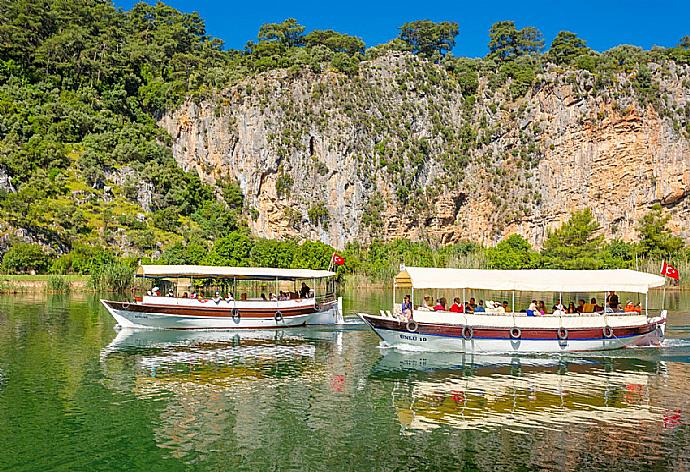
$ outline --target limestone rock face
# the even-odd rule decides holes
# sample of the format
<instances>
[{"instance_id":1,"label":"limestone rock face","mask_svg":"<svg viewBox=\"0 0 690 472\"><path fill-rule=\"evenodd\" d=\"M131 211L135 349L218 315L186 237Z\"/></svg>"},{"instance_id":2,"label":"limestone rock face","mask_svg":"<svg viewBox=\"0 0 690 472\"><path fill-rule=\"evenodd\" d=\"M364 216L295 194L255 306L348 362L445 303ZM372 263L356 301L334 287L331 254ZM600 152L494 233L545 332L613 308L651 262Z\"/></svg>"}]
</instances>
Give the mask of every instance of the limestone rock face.
<instances>
[{"instance_id":1,"label":"limestone rock face","mask_svg":"<svg viewBox=\"0 0 690 472\"><path fill-rule=\"evenodd\" d=\"M602 86L591 73L546 67L526 94L516 96L508 83L496 83L489 77L479 77L479 86L469 95L443 67L404 53L393 53L362 64L355 78L327 71L321 73L276 71L254 77L205 99L190 100L161 119L160 124L172 134L174 157L185 170L194 170L209 184L237 179L245 196L251 228L258 235L271 238L291 237L317 239L340 248L349 242L401 237L447 243L468 239L490 245L517 231L539 248L549 229L559 226L574 210L591 207L607 238L636 239L636 222L654 203L661 203L672 213L671 228L686 239L690 239L690 67L667 63L649 65L657 91L652 98L640 96L634 85L634 73L617 75L612 83ZM326 218L316 218L320 205L328 210Z\"/></svg>"}]
</instances>

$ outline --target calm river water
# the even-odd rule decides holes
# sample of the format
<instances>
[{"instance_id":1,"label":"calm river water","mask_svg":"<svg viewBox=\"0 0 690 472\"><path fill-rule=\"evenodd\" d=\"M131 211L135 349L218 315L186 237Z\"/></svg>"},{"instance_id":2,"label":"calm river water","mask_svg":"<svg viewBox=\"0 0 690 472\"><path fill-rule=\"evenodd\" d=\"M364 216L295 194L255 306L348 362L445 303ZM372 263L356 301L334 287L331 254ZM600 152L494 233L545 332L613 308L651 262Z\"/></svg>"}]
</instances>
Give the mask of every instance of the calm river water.
<instances>
[{"instance_id":1,"label":"calm river water","mask_svg":"<svg viewBox=\"0 0 690 472\"><path fill-rule=\"evenodd\" d=\"M0 306L0 470L418 470L690 470L690 293L666 294L666 305L671 307L667 346L579 357L475 357L456 354L405 353L381 349L375 334L354 323L343 329L300 328L274 331L234 332L118 332L97 299L72 296L3 297ZM346 294L345 311L377 310L392 297L383 291L360 291ZM660 294L653 295L649 306L660 304Z\"/></svg>"}]
</instances>

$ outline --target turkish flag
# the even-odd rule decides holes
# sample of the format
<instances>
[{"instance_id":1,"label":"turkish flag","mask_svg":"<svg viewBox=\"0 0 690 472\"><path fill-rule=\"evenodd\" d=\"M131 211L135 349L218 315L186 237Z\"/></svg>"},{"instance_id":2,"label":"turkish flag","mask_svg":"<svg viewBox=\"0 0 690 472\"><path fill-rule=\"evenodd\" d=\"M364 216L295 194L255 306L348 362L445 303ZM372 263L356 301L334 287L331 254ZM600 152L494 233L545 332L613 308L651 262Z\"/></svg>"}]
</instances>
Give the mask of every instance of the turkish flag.
<instances>
[{"instance_id":1,"label":"turkish flag","mask_svg":"<svg viewBox=\"0 0 690 472\"><path fill-rule=\"evenodd\" d=\"M344 258L343 258L335 253L334 253L332 257L332 261L334 265L343 265L345 262Z\"/></svg>"},{"instance_id":2,"label":"turkish flag","mask_svg":"<svg viewBox=\"0 0 690 472\"><path fill-rule=\"evenodd\" d=\"M676 280L679 280L679 273L677 269L670 264L665 261L663 261L662 265L661 274L670 278L672 278Z\"/></svg>"}]
</instances>

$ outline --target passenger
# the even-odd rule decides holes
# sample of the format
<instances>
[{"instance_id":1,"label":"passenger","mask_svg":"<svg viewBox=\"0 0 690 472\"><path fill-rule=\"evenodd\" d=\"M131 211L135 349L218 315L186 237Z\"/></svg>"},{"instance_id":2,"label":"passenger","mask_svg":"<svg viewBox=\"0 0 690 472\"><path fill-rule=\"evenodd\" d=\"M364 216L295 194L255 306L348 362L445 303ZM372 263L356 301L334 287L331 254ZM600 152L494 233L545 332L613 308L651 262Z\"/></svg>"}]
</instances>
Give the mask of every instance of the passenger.
<instances>
[{"instance_id":1,"label":"passenger","mask_svg":"<svg viewBox=\"0 0 690 472\"><path fill-rule=\"evenodd\" d=\"M229 303L229 302L234 301L234 294L232 292L228 292L228 293L225 298L225 301Z\"/></svg>"},{"instance_id":2,"label":"passenger","mask_svg":"<svg viewBox=\"0 0 690 472\"><path fill-rule=\"evenodd\" d=\"M188 298L189 296L187 292L185 291L182 296L182 298Z\"/></svg>"},{"instance_id":3,"label":"passenger","mask_svg":"<svg viewBox=\"0 0 690 472\"><path fill-rule=\"evenodd\" d=\"M271 292L269 292L269 300L272 301L278 301L276 296Z\"/></svg>"},{"instance_id":4,"label":"passenger","mask_svg":"<svg viewBox=\"0 0 690 472\"><path fill-rule=\"evenodd\" d=\"M615 292L616 291L610 291L608 296L607 297L606 302L607 304L611 309L614 312L618 310L619 300L619 298Z\"/></svg>"},{"instance_id":5,"label":"passenger","mask_svg":"<svg viewBox=\"0 0 690 472\"><path fill-rule=\"evenodd\" d=\"M401 306L401 313L408 319L411 317L413 308L411 301L410 295L405 295L404 298L403 302Z\"/></svg>"},{"instance_id":6,"label":"passenger","mask_svg":"<svg viewBox=\"0 0 690 472\"><path fill-rule=\"evenodd\" d=\"M174 298L174 294L172 289L169 289L166 295L166 297L173 298Z\"/></svg>"},{"instance_id":7,"label":"passenger","mask_svg":"<svg viewBox=\"0 0 690 472\"><path fill-rule=\"evenodd\" d=\"M480 300L478 305L475 307L474 312L475 313L485 313L486 311L484 305L484 301L482 300Z\"/></svg>"},{"instance_id":8,"label":"passenger","mask_svg":"<svg viewBox=\"0 0 690 472\"><path fill-rule=\"evenodd\" d=\"M459 297L455 297L453 301L454 301L453 305L451 306L449 311L451 312L458 313L462 313L464 308Z\"/></svg>"},{"instance_id":9,"label":"passenger","mask_svg":"<svg viewBox=\"0 0 690 472\"><path fill-rule=\"evenodd\" d=\"M598 312L603 311L603 307L599 306L597 303L597 302L596 298L592 297L590 301L591 305L593 305L593 312Z\"/></svg>"},{"instance_id":10,"label":"passenger","mask_svg":"<svg viewBox=\"0 0 690 472\"><path fill-rule=\"evenodd\" d=\"M469 303L471 311L471 312L475 312L474 311L476 307L475 297L471 297Z\"/></svg>"},{"instance_id":11,"label":"passenger","mask_svg":"<svg viewBox=\"0 0 690 472\"><path fill-rule=\"evenodd\" d=\"M263 293L261 293L261 297L262 301L268 301L265 294Z\"/></svg>"},{"instance_id":12,"label":"passenger","mask_svg":"<svg viewBox=\"0 0 690 472\"><path fill-rule=\"evenodd\" d=\"M635 306L635 311L639 314L641 314L642 310L641 303L638 302Z\"/></svg>"},{"instance_id":13,"label":"passenger","mask_svg":"<svg viewBox=\"0 0 690 472\"><path fill-rule=\"evenodd\" d=\"M503 301L502 306L505 311L505 313L510 313L512 312L512 308L510 307L509 306L507 301Z\"/></svg>"},{"instance_id":14,"label":"passenger","mask_svg":"<svg viewBox=\"0 0 690 472\"><path fill-rule=\"evenodd\" d=\"M437 299L436 304L433 308L434 311L446 311L445 300L445 298L441 297L443 298Z\"/></svg>"},{"instance_id":15,"label":"passenger","mask_svg":"<svg viewBox=\"0 0 690 472\"><path fill-rule=\"evenodd\" d=\"M578 301L578 305L576 309L576 312L581 314L585 312L585 300L583 299L579 299Z\"/></svg>"},{"instance_id":16,"label":"passenger","mask_svg":"<svg viewBox=\"0 0 690 472\"><path fill-rule=\"evenodd\" d=\"M559 311L563 313L567 312L566 311L566 309L561 300L559 300L555 303L553 307L553 311Z\"/></svg>"},{"instance_id":17,"label":"passenger","mask_svg":"<svg viewBox=\"0 0 690 472\"><path fill-rule=\"evenodd\" d=\"M309 286L307 286L305 282L302 282L301 288L299 293L301 298L308 298L310 294L311 290Z\"/></svg>"},{"instance_id":18,"label":"passenger","mask_svg":"<svg viewBox=\"0 0 690 472\"><path fill-rule=\"evenodd\" d=\"M526 312L527 314L527 316L536 316L537 310L537 302L536 300L532 300Z\"/></svg>"},{"instance_id":19,"label":"passenger","mask_svg":"<svg viewBox=\"0 0 690 472\"><path fill-rule=\"evenodd\" d=\"M212 299L217 305L222 299L218 290L216 290L213 298Z\"/></svg>"},{"instance_id":20,"label":"passenger","mask_svg":"<svg viewBox=\"0 0 690 472\"><path fill-rule=\"evenodd\" d=\"M566 312L569 314L574 314L578 312L576 306L575 308L574 302L570 301L569 305ZM582 301L584 305L584 300L582 300Z\"/></svg>"},{"instance_id":21,"label":"passenger","mask_svg":"<svg viewBox=\"0 0 690 472\"><path fill-rule=\"evenodd\" d=\"M626 304L624 308L624 312L627 313L631 313L636 311L635 308L635 306L631 300L627 300Z\"/></svg>"},{"instance_id":22,"label":"passenger","mask_svg":"<svg viewBox=\"0 0 690 472\"><path fill-rule=\"evenodd\" d=\"M203 291L199 291L198 296L197 294L197 299L201 301L204 301L204 295Z\"/></svg>"},{"instance_id":23,"label":"passenger","mask_svg":"<svg viewBox=\"0 0 690 472\"><path fill-rule=\"evenodd\" d=\"M541 314L539 315L545 315L546 313L545 304L543 300L542 299L539 303L537 311Z\"/></svg>"},{"instance_id":24,"label":"passenger","mask_svg":"<svg viewBox=\"0 0 690 472\"><path fill-rule=\"evenodd\" d=\"M157 297L161 296L160 295L160 288L156 286L157 287L153 287L151 291L152 291L152 296Z\"/></svg>"},{"instance_id":25,"label":"passenger","mask_svg":"<svg viewBox=\"0 0 690 472\"><path fill-rule=\"evenodd\" d=\"M198 297L198 296L197 292L193 289L191 294L190 297L192 299L197 299Z\"/></svg>"},{"instance_id":26,"label":"passenger","mask_svg":"<svg viewBox=\"0 0 690 472\"><path fill-rule=\"evenodd\" d=\"M429 295L425 296L424 295L422 307L421 308L425 310L431 311L433 310L432 299Z\"/></svg>"}]
</instances>

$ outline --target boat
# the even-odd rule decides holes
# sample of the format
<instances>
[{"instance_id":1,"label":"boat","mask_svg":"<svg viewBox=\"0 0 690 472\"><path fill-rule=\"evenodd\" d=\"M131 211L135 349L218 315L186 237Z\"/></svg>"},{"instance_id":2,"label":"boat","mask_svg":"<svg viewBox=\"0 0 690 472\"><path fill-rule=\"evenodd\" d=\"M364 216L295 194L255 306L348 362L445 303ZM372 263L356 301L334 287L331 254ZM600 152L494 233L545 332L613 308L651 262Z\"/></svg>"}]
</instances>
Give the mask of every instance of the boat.
<instances>
[{"instance_id":1,"label":"boat","mask_svg":"<svg viewBox=\"0 0 690 472\"><path fill-rule=\"evenodd\" d=\"M327 270L231 267L187 265L140 265L135 273L135 286L143 292L143 285L155 285L141 295L135 294L132 300L118 301L100 300L121 328L204 329L260 329L281 328L317 324L343 324L342 309L342 300L335 295L335 273ZM204 289L213 296L207 298L203 294Z\"/></svg>"},{"instance_id":2,"label":"boat","mask_svg":"<svg viewBox=\"0 0 690 472\"><path fill-rule=\"evenodd\" d=\"M408 267L401 266L401 271L395 277L393 283L393 296L401 290L410 290L412 309L410 313L402 314L400 306L394 306L393 312L381 310L379 315L359 313L360 318L371 327L387 346L405 349L447 352L493 353L554 353L610 350L633 346L659 346L664 339L667 311L662 308L656 315L649 312L647 305L648 289L664 286L665 280L661 276L625 269L603 270L487 270ZM607 307L597 312L568 314L561 310L541 316L530 316L525 312L515 312L515 292L553 292L562 300L564 293L582 295L596 293L605 294L611 291L645 294L644 310L640 312L622 313ZM422 290L462 294L463 307L467 305L466 290L478 290L512 292L513 308L508 314L503 307L488 308L482 313L452 312L444 310L434 311L414 304L415 291Z\"/></svg>"}]
</instances>

